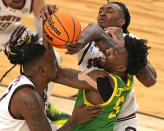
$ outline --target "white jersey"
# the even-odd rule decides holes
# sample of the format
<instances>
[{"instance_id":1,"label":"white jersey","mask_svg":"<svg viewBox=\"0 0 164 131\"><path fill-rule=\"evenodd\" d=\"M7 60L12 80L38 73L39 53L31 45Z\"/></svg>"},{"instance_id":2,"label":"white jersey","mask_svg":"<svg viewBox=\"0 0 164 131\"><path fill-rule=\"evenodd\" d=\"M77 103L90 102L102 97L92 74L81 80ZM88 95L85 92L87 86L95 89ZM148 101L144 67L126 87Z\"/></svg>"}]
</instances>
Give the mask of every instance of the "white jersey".
<instances>
[{"instance_id":1,"label":"white jersey","mask_svg":"<svg viewBox=\"0 0 164 131\"><path fill-rule=\"evenodd\" d=\"M22 8L20 9L14 9L9 7L5 4L4 0L0 0L0 39L1 37L0 45L5 44L9 41L11 35L15 30L18 26L20 24L16 23L18 22L26 16L30 14L32 10L33 0L25 0L25 2Z\"/></svg>"},{"instance_id":2,"label":"white jersey","mask_svg":"<svg viewBox=\"0 0 164 131\"><path fill-rule=\"evenodd\" d=\"M99 51L99 48L94 46L95 43L93 41L90 47L85 56L84 56L82 61L80 65L79 66L80 71L84 71L92 68L94 69L99 67L97 67L97 62L99 58L103 56L103 53ZM124 103L120 113L118 117L118 118L122 118L130 115L135 112L136 112L137 108L138 110L138 105L137 105L134 93L134 88L133 88L130 93L129 93L125 102ZM89 46L87 44L83 49L82 48L78 54L78 61L80 61L86 48ZM136 37L135 35L131 34L129 35L132 37ZM126 35L125 33L124 36Z\"/></svg>"},{"instance_id":3,"label":"white jersey","mask_svg":"<svg viewBox=\"0 0 164 131\"><path fill-rule=\"evenodd\" d=\"M25 120L23 119L18 119L18 118L16 119L11 112L9 106L10 108L10 101L13 95L18 89L19 88L20 90L22 86L25 85L32 85L29 88L31 87L32 88L35 90L36 90L34 85L33 84L26 76L22 75L18 77L8 86L8 87L4 94L0 100L0 131L30 131L30 130ZM49 120L51 126L53 130L54 131L56 131L57 128L56 127L53 123Z\"/></svg>"}]
</instances>

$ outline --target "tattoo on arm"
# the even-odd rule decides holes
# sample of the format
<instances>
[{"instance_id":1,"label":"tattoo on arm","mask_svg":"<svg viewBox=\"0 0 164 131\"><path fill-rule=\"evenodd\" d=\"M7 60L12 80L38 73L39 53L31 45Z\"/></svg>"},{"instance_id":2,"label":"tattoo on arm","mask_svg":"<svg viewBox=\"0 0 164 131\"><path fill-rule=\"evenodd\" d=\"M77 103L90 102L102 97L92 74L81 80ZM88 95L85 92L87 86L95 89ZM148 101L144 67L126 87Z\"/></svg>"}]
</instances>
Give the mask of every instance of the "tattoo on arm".
<instances>
[{"instance_id":1,"label":"tattoo on arm","mask_svg":"<svg viewBox=\"0 0 164 131\"><path fill-rule=\"evenodd\" d=\"M151 65L149 62L149 60L147 64L147 65L140 70L136 75L137 78L144 86L149 87L155 84L156 83L156 79L157 75L155 70Z\"/></svg>"},{"instance_id":2,"label":"tattoo on arm","mask_svg":"<svg viewBox=\"0 0 164 131\"><path fill-rule=\"evenodd\" d=\"M29 95L24 95L24 102L26 110L25 109L26 115L25 113L24 117L28 124L31 130L38 131L44 130L49 131L51 131L51 128L49 123L45 115L44 110L44 106L42 102L43 101L38 100L38 97L37 99L38 95L37 97L27 96Z\"/></svg>"},{"instance_id":3,"label":"tattoo on arm","mask_svg":"<svg viewBox=\"0 0 164 131\"><path fill-rule=\"evenodd\" d=\"M54 81L57 83L72 87L80 89L87 88L92 88L84 81L80 81L78 78L78 73L81 72L73 69L66 68L62 68L64 69L60 69L59 73L58 71L58 76L56 80Z\"/></svg>"},{"instance_id":4,"label":"tattoo on arm","mask_svg":"<svg viewBox=\"0 0 164 131\"><path fill-rule=\"evenodd\" d=\"M89 24L82 32L82 34L80 39L84 45L84 46L90 42L100 40L104 41L103 42L104 45L105 43L106 47L107 47L109 48L114 46L114 42L112 38L108 35L107 35L103 29L99 26L95 24Z\"/></svg>"},{"instance_id":5,"label":"tattoo on arm","mask_svg":"<svg viewBox=\"0 0 164 131\"><path fill-rule=\"evenodd\" d=\"M84 80L79 80L78 78L78 74L81 72L73 69L66 68L62 68L64 69L60 69L60 73L59 71L57 76L59 77L54 81L57 83L72 87L79 89L94 90L96 89L90 85ZM94 78L93 76L90 78L94 80ZM96 80L95 81L96 83Z\"/></svg>"}]
</instances>

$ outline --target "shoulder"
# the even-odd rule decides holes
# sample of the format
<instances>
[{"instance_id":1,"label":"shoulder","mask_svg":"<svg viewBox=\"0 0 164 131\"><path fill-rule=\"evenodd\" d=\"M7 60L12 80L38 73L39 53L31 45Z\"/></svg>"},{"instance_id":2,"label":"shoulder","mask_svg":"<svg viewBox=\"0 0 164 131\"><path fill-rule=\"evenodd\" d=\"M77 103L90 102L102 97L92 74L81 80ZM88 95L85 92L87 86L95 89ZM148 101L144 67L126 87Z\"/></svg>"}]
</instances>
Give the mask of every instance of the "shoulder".
<instances>
[{"instance_id":1,"label":"shoulder","mask_svg":"<svg viewBox=\"0 0 164 131\"><path fill-rule=\"evenodd\" d=\"M40 101L40 96L38 92L35 88L34 86L30 85L22 85L18 87L14 94L17 99L22 103L25 102L26 103L31 102L35 102Z\"/></svg>"},{"instance_id":2,"label":"shoulder","mask_svg":"<svg viewBox=\"0 0 164 131\"><path fill-rule=\"evenodd\" d=\"M9 107L9 111L10 111L12 116L14 117L12 118L20 119L24 118L24 115L27 114L28 114L28 112L36 110L37 111L39 109L43 110L44 106L43 107L43 102L39 94L36 90L34 86L30 85L21 85L17 87L15 91L14 91L10 100Z\"/></svg>"},{"instance_id":3,"label":"shoulder","mask_svg":"<svg viewBox=\"0 0 164 131\"><path fill-rule=\"evenodd\" d=\"M88 74L89 76L95 79L99 78L100 77L104 78L105 77L110 77L108 73L106 71L98 69L97 69L90 71Z\"/></svg>"},{"instance_id":4,"label":"shoulder","mask_svg":"<svg viewBox=\"0 0 164 131\"><path fill-rule=\"evenodd\" d=\"M11 104L12 102L15 109L16 110L19 112L24 112L26 110L34 109L36 105L37 107L37 108L41 106L43 106L43 102L39 94L32 85L22 85L18 87L13 94L11 102Z\"/></svg>"}]
</instances>

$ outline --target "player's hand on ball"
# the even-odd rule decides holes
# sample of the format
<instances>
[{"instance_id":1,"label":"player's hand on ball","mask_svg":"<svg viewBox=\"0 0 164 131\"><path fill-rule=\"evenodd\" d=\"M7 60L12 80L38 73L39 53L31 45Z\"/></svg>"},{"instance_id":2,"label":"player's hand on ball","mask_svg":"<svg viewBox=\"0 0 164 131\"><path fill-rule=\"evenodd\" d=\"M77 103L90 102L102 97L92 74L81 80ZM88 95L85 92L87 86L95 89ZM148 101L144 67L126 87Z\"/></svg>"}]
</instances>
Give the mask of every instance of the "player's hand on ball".
<instances>
[{"instance_id":1,"label":"player's hand on ball","mask_svg":"<svg viewBox=\"0 0 164 131\"><path fill-rule=\"evenodd\" d=\"M44 22L48 17L51 17L49 16L58 11L58 7L55 5L47 5L45 6L44 6L40 12L40 18L43 18Z\"/></svg>"},{"instance_id":2,"label":"player's hand on ball","mask_svg":"<svg viewBox=\"0 0 164 131\"><path fill-rule=\"evenodd\" d=\"M66 54L68 54L72 55L78 53L83 47L83 42L79 40L79 41L74 42L69 45L68 44L65 48L67 49Z\"/></svg>"}]
</instances>

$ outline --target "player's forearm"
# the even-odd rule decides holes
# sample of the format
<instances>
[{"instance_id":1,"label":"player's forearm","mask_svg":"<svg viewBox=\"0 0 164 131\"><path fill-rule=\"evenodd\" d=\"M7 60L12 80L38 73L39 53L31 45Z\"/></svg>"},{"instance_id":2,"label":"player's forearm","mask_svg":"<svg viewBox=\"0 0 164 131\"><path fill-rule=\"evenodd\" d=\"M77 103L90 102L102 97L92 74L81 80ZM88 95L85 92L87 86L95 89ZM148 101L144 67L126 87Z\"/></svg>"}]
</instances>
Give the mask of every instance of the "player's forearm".
<instances>
[{"instance_id":1,"label":"player's forearm","mask_svg":"<svg viewBox=\"0 0 164 131\"><path fill-rule=\"evenodd\" d=\"M144 86L149 87L153 86L156 82L157 75L155 70L151 65L149 61L148 61L147 65L140 70L136 75L137 78Z\"/></svg>"},{"instance_id":2,"label":"player's forearm","mask_svg":"<svg viewBox=\"0 0 164 131\"><path fill-rule=\"evenodd\" d=\"M42 21L40 20L36 17L34 17L34 23L36 32L40 34L39 35L42 37L43 36L42 31L42 27L43 29L42 25Z\"/></svg>"},{"instance_id":3,"label":"player's forearm","mask_svg":"<svg viewBox=\"0 0 164 131\"><path fill-rule=\"evenodd\" d=\"M103 29L99 26L95 24L89 24L82 32L82 34L80 40L83 44L83 48L87 43L94 41L100 40L109 48L114 46L114 42L110 36L105 33Z\"/></svg>"},{"instance_id":4,"label":"player's forearm","mask_svg":"<svg viewBox=\"0 0 164 131\"><path fill-rule=\"evenodd\" d=\"M93 90L94 88L92 87L84 81L80 81L78 78L78 73L81 72L73 69L65 68L62 69L60 68L57 74L57 77L54 82L57 83L72 87L74 88L81 89Z\"/></svg>"},{"instance_id":5,"label":"player's forearm","mask_svg":"<svg viewBox=\"0 0 164 131\"><path fill-rule=\"evenodd\" d=\"M40 18L40 13L41 9L45 6L45 4L44 0L34 0L33 5L33 9L34 19L34 23L36 32L40 34L42 37L42 20Z\"/></svg>"},{"instance_id":6,"label":"player's forearm","mask_svg":"<svg viewBox=\"0 0 164 131\"><path fill-rule=\"evenodd\" d=\"M73 131L73 129L77 126L77 122L72 119L72 115L67 122L59 129L56 131Z\"/></svg>"},{"instance_id":7,"label":"player's forearm","mask_svg":"<svg viewBox=\"0 0 164 131\"><path fill-rule=\"evenodd\" d=\"M34 0L33 5L33 9L32 7L33 10L32 11L34 15L37 19L40 19L40 12L45 5L45 1L43 0Z\"/></svg>"}]
</instances>

